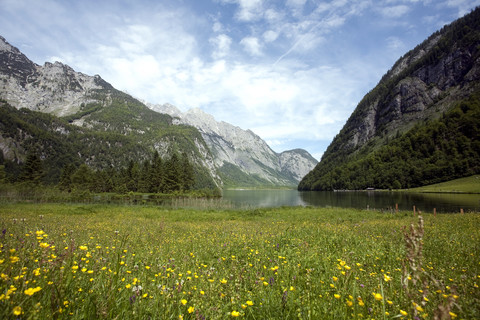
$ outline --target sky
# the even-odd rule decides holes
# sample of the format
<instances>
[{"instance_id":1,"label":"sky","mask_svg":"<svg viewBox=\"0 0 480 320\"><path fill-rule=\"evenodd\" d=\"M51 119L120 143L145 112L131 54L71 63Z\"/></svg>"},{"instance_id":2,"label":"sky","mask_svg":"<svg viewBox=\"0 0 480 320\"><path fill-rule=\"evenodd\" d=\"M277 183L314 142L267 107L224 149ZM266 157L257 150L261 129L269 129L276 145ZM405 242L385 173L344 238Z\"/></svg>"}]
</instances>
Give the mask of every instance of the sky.
<instances>
[{"instance_id":1,"label":"sky","mask_svg":"<svg viewBox=\"0 0 480 320\"><path fill-rule=\"evenodd\" d=\"M443 26L463 16L480 4L480 0L284 0L272 1L250 0L76 0L0 0L0 34L37 64L59 61L87 75L99 75L115 87L149 103L158 104L171 103L183 111L193 108L199 108L215 117L217 121L224 121L256 133L276 152L299 148L307 150L318 160L365 94L372 89L399 58Z\"/></svg>"}]
</instances>

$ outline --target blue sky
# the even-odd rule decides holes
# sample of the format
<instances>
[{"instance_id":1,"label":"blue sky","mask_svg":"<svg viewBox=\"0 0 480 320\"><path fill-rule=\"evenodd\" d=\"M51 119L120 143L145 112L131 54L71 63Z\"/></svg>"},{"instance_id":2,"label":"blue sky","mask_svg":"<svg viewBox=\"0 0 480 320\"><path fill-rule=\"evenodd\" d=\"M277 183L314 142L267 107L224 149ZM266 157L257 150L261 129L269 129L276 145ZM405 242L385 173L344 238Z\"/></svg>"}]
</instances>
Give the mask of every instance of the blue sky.
<instances>
[{"instance_id":1,"label":"blue sky","mask_svg":"<svg viewBox=\"0 0 480 320\"><path fill-rule=\"evenodd\" d=\"M302 147L319 159L333 138L340 130L363 96L377 84L383 74L404 54L437 30L480 5L480 0L287 0L271 1L249 0L168 0L162 1L146 0L103 1L95 0L0 0L0 34L35 62L42 65L46 61L60 61L87 75L99 74L115 87L145 101L156 104L170 103L184 111L197 106L217 119L255 132L277 152Z\"/></svg>"}]
</instances>

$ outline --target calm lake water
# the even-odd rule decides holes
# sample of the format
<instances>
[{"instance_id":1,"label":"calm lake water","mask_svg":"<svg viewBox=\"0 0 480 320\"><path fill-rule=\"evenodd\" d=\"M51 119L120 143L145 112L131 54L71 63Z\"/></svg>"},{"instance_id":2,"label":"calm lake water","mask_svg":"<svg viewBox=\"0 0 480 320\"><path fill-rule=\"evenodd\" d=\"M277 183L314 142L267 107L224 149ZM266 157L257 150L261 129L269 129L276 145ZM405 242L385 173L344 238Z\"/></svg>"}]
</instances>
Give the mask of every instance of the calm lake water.
<instances>
[{"instance_id":1,"label":"calm lake water","mask_svg":"<svg viewBox=\"0 0 480 320\"><path fill-rule=\"evenodd\" d=\"M244 207L248 208L290 206L340 207L347 208L367 208L380 210L394 208L397 203L400 210L413 210L414 204L417 209L426 212L433 212L434 207L439 212L459 212L463 208L465 212L472 211L480 212L480 194L451 194L429 193L391 192L380 191L334 192L300 192L296 190L223 190L223 199L232 203L234 207L240 208Z\"/></svg>"}]
</instances>

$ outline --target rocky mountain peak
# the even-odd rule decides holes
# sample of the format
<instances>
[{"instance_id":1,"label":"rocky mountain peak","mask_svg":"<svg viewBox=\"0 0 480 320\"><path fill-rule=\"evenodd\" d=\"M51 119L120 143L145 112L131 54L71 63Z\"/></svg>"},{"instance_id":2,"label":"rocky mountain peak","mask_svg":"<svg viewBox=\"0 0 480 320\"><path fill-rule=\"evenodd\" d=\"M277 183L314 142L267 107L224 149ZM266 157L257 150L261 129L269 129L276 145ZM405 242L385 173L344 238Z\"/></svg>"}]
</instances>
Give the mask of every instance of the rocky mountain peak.
<instances>
[{"instance_id":1,"label":"rocky mountain peak","mask_svg":"<svg viewBox=\"0 0 480 320\"><path fill-rule=\"evenodd\" d=\"M91 77L79 72L75 72L71 67L60 62L47 62L41 67L30 60L15 47L10 45L4 38L0 36L0 81L0 95L5 98L9 103L17 108L26 108L31 110L47 112L62 116L77 112L81 104L95 101L90 95L94 90L105 89L112 89L111 85L106 82L98 75Z\"/></svg>"},{"instance_id":2,"label":"rocky mountain peak","mask_svg":"<svg viewBox=\"0 0 480 320\"><path fill-rule=\"evenodd\" d=\"M184 113L170 103L162 105L149 105L152 109L161 113L166 113L177 119L173 123L190 125L197 128L206 142L214 157L216 166L221 169L233 166L239 168L247 175L255 175L272 184L283 185L294 185L316 165L317 161L306 151L301 149L288 151L278 154L272 150L264 140L250 130L246 130L223 121L218 121L211 115L198 108L193 108Z\"/></svg>"}]
</instances>

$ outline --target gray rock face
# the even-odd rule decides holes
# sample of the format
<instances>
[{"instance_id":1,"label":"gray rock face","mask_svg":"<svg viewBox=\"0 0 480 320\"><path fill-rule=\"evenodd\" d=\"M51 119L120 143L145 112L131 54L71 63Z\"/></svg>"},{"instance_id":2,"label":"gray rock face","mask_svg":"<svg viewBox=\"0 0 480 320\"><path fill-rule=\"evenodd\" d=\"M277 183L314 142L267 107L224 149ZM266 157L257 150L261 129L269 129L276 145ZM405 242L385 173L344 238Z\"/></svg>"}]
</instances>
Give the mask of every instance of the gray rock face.
<instances>
[{"instance_id":1,"label":"gray rock face","mask_svg":"<svg viewBox=\"0 0 480 320\"><path fill-rule=\"evenodd\" d=\"M273 184L280 185L290 185L298 183L309 171L313 169L317 162L306 150L292 150L277 154L258 136L250 130L245 130L225 122L217 122L214 117L198 109L192 109L184 113L174 106L167 104L162 105L149 105L153 110L170 115L175 118L175 123L191 125L195 127L200 131L214 158L215 165L220 168L228 163L237 167L248 175L255 175Z\"/></svg>"},{"instance_id":2,"label":"gray rock face","mask_svg":"<svg viewBox=\"0 0 480 320\"><path fill-rule=\"evenodd\" d=\"M430 37L419 49L413 50L400 59L379 84L376 89L390 81L396 84L384 95L378 95L376 99L362 106L362 110L356 110L343 129L351 137L345 146L348 149L357 149L369 142L374 137L380 135L393 136L399 129L403 132L409 129L418 121L424 119L431 119L439 116L453 106L451 102L461 100L480 87L480 57L475 54L477 46L461 47L455 43L445 55L431 63L415 63L431 54L442 35Z\"/></svg>"},{"instance_id":3,"label":"gray rock face","mask_svg":"<svg viewBox=\"0 0 480 320\"><path fill-rule=\"evenodd\" d=\"M42 66L37 65L31 61L16 48L12 46L2 37L0 37L0 96L4 97L10 104L17 108L25 108L36 111L51 113L60 116L76 113L82 103L87 103L95 101L91 96L92 90L97 89L111 88L111 86L97 75L93 77L74 71L72 68L59 62L51 63L47 62Z\"/></svg>"}]
</instances>

